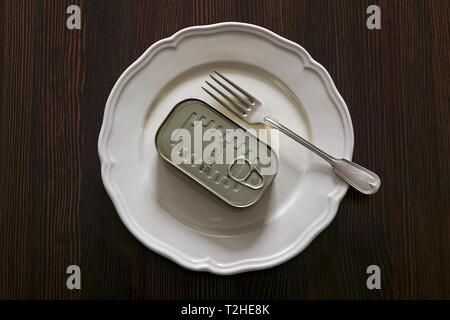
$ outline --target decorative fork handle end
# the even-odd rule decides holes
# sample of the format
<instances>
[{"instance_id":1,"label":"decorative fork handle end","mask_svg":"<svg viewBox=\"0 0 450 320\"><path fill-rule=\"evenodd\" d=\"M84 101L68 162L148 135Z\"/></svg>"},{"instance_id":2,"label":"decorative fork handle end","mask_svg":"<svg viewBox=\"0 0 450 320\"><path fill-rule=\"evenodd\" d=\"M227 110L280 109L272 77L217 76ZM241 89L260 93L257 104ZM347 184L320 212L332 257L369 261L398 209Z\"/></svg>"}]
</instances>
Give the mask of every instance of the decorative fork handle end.
<instances>
[{"instance_id":1,"label":"decorative fork handle end","mask_svg":"<svg viewBox=\"0 0 450 320\"><path fill-rule=\"evenodd\" d=\"M346 159L335 159L333 165L333 171L340 177L350 185L362 193L367 194L373 194L377 192L381 185L381 181L377 174L357 164Z\"/></svg>"},{"instance_id":2,"label":"decorative fork handle end","mask_svg":"<svg viewBox=\"0 0 450 320\"><path fill-rule=\"evenodd\" d=\"M297 142L301 144L328 162L329 162L332 167L334 172L346 182L357 190L365 194L372 194L376 193L381 185L381 180L375 173L357 164L346 159L337 159L327 153L300 136L283 125L278 121L267 115L264 119L264 123L276 128Z\"/></svg>"}]
</instances>

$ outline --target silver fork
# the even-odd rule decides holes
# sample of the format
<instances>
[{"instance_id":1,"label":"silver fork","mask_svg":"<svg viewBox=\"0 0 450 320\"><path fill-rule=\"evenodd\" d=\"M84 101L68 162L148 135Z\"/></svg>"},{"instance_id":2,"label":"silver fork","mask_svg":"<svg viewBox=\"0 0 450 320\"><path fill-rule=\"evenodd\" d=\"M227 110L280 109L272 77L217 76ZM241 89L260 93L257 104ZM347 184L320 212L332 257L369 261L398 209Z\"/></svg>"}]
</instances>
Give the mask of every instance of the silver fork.
<instances>
[{"instance_id":1,"label":"silver fork","mask_svg":"<svg viewBox=\"0 0 450 320\"><path fill-rule=\"evenodd\" d=\"M206 81L206 83L212 91L202 86L203 90L223 106L229 109L250 124L261 123L278 129L291 138L304 146L325 160L331 165L334 172L346 182L357 190L365 194L373 194L378 190L381 184L380 178L373 172L355 163L343 158L335 158L295 133L280 123L269 115L265 105L261 101L217 71L212 71L215 73L209 75L214 82Z\"/></svg>"}]
</instances>

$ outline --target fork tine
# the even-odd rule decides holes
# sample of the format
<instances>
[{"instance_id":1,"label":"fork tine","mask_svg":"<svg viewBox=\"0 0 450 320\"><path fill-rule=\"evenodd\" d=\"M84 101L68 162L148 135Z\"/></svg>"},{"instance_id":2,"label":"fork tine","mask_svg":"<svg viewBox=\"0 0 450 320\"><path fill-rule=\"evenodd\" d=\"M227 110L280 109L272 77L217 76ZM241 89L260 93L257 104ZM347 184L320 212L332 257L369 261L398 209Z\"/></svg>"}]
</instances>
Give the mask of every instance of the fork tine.
<instances>
[{"instance_id":1,"label":"fork tine","mask_svg":"<svg viewBox=\"0 0 450 320\"><path fill-rule=\"evenodd\" d=\"M247 97L247 98L250 102L252 104L255 102L256 98L254 97L248 92L234 83L223 75L218 72L214 70L212 71L215 73L224 80L245 96Z\"/></svg>"},{"instance_id":2,"label":"fork tine","mask_svg":"<svg viewBox=\"0 0 450 320\"><path fill-rule=\"evenodd\" d=\"M247 110L246 107L240 105L233 100L226 94L224 93L214 85L208 81L205 81L206 83L220 95L224 98L232 105L236 108L241 111L241 113L245 114Z\"/></svg>"},{"instance_id":3,"label":"fork tine","mask_svg":"<svg viewBox=\"0 0 450 320\"><path fill-rule=\"evenodd\" d=\"M249 110L251 109L251 106L249 102L244 100L243 98L228 86L224 83L211 74L210 75L210 76L213 80L227 91L238 100Z\"/></svg>"},{"instance_id":4,"label":"fork tine","mask_svg":"<svg viewBox=\"0 0 450 320\"><path fill-rule=\"evenodd\" d=\"M223 101L223 100L213 93L204 87L202 86L201 88L209 95L218 102L224 107L236 113L240 116L242 115L242 111L240 109L236 109Z\"/></svg>"}]
</instances>

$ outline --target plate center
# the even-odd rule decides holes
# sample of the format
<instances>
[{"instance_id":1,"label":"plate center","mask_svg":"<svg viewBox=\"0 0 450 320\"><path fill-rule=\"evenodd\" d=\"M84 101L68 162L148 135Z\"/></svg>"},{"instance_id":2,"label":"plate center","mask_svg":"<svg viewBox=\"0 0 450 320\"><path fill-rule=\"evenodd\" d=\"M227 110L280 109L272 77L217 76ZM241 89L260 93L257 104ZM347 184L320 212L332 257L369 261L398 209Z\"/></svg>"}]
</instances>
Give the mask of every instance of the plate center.
<instances>
[{"instance_id":1,"label":"plate center","mask_svg":"<svg viewBox=\"0 0 450 320\"><path fill-rule=\"evenodd\" d=\"M279 159L279 172L271 186L257 203L247 208L234 208L224 203L158 156L154 143L155 132L166 116L178 102L188 98L200 99L211 105L245 128L262 129L262 125L249 125L229 111L225 109L200 89L212 70L218 70L253 94L266 104L270 114L299 134L308 139L310 138L309 122L298 99L283 82L261 69L241 63L222 62L198 66L183 73L165 85L155 100L150 102L143 130L142 150L143 162L149 164L146 168L147 188L155 197L165 212L184 225L198 232L213 235L233 235L262 230L267 222L280 216L296 198L311 156L304 148L280 133L278 146L275 150ZM263 141L267 140L265 136L259 136Z\"/></svg>"}]
</instances>

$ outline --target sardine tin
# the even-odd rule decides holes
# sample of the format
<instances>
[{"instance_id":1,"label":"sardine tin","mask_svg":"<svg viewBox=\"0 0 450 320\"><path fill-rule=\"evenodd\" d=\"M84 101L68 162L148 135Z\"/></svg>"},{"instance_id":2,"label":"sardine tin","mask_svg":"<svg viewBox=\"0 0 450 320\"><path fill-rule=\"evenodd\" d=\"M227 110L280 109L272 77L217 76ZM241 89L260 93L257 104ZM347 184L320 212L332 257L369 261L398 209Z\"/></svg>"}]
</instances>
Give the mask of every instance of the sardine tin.
<instances>
[{"instance_id":1,"label":"sardine tin","mask_svg":"<svg viewBox=\"0 0 450 320\"><path fill-rule=\"evenodd\" d=\"M266 144L248 132L232 120L203 101L196 99L187 99L177 104L163 122L156 133L155 142L157 150L161 157L228 204L235 207L247 207L258 201L274 179L278 171L278 160L274 151ZM236 147L236 140L224 141L221 153L226 151L226 144L233 143L236 156L232 163L208 163L208 161L194 162L194 147L191 148L191 162L179 164L172 160L172 152L178 142L173 140L173 134L176 129L185 129L194 137L194 123L200 120L204 130L211 128L225 132L226 129L241 129L245 137L245 148ZM262 165L258 156L256 163L251 160L248 145L252 139L256 143L258 150L263 147L270 160L269 164ZM272 166L272 170L267 174L262 173L261 168ZM202 142L202 153L209 142Z\"/></svg>"}]
</instances>

